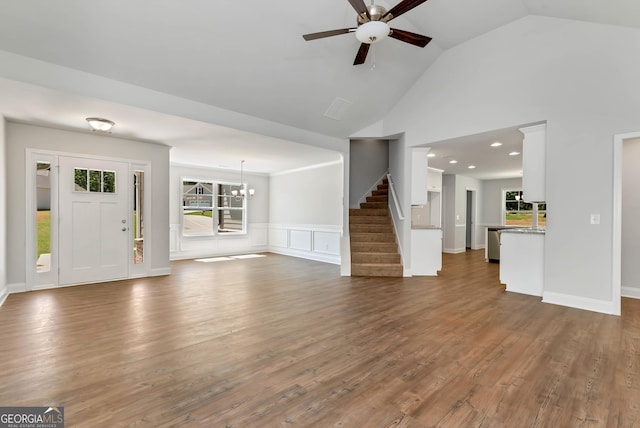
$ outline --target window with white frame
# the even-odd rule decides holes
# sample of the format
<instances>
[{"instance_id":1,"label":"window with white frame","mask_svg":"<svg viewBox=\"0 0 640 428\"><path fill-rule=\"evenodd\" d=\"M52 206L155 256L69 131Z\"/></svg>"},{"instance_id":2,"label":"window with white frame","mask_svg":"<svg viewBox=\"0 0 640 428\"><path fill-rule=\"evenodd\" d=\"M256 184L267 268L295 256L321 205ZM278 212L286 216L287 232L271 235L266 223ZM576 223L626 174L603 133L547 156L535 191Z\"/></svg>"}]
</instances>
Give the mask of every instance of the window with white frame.
<instances>
[{"instance_id":1,"label":"window with white frame","mask_svg":"<svg viewBox=\"0 0 640 428\"><path fill-rule=\"evenodd\" d=\"M504 225L512 225L531 226L533 223L533 215L536 210L534 204L523 200L523 194L522 190L509 189L504 191L503 205L504 219ZM538 226L546 226L546 203L537 203L537 210Z\"/></svg>"},{"instance_id":2,"label":"window with white frame","mask_svg":"<svg viewBox=\"0 0 640 428\"><path fill-rule=\"evenodd\" d=\"M234 233L245 233L246 204L243 198L233 196L231 191L240 189L240 184L188 179L182 179L183 235L187 236L220 235Z\"/></svg>"}]
</instances>

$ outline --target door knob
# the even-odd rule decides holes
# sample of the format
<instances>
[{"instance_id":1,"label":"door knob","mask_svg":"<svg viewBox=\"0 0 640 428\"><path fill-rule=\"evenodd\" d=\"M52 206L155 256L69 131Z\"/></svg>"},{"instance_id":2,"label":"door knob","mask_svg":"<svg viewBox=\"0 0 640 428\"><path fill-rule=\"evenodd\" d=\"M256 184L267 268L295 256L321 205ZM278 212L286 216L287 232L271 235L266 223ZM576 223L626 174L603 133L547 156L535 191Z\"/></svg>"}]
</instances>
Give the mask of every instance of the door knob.
<instances>
[{"instance_id":1,"label":"door knob","mask_svg":"<svg viewBox=\"0 0 640 428\"><path fill-rule=\"evenodd\" d=\"M125 227L124 227L120 230L125 231L128 229Z\"/></svg>"}]
</instances>

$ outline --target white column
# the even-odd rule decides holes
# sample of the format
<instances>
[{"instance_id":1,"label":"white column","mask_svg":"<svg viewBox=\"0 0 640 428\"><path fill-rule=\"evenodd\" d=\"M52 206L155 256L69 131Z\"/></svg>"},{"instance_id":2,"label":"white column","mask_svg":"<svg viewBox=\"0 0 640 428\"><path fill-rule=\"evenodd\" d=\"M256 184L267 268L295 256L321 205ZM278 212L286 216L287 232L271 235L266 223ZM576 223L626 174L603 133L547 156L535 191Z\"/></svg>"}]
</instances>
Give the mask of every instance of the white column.
<instances>
[{"instance_id":1,"label":"white column","mask_svg":"<svg viewBox=\"0 0 640 428\"><path fill-rule=\"evenodd\" d=\"M522 180L523 196L524 200L530 202L542 202L546 200L546 195L545 191L546 183L545 179L546 173L545 162L546 152L546 123L518 129L524 134L522 161L523 165L523 176Z\"/></svg>"}]
</instances>

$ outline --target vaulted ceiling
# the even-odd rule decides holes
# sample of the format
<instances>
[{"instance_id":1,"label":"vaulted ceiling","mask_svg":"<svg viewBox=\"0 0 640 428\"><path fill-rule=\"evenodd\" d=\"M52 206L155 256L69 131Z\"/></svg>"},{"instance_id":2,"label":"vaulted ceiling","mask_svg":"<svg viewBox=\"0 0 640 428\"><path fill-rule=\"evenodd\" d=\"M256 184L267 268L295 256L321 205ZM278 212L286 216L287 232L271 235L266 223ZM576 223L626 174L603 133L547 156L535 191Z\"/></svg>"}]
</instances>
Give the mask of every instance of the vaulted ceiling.
<instances>
[{"instance_id":1,"label":"vaulted ceiling","mask_svg":"<svg viewBox=\"0 0 640 428\"><path fill-rule=\"evenodd\" d=\"M114 0L107 2L80 0L0 0L0 50L112 79L332 137L347 138L357 131L382 119L430 66L446 50L496 28L531 14L617 25L640 27L640 2L633 0L430 0L392 21L394 27L430 36L434 40L423 49L392 39L385 40L371 49L364 65L352 66L359 44L352 33L313 41L303 41L302 34L355 26L356 13L347 0L282 0L275 2L144 0ZM327 117L326 112L337 99L341 108L336 118ZM396 1L376 1L389 10ZM197 142L199 137L184 135L182 139ZM8 117L13 117L9 107L0 106Z\"/></svg>"}]
</instances>

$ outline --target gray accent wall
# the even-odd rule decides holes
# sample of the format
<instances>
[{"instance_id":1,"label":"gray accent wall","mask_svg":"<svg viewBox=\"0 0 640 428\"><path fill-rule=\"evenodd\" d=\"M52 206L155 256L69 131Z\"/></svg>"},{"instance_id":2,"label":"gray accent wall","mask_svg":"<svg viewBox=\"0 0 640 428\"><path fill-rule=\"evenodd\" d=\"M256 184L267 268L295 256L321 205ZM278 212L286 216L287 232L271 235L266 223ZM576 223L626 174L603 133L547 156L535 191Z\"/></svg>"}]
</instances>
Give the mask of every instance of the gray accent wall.
<instances>
[{"instance_id":1,"label":"gray accent wall","mask_svg":"<svg viewBox=\"0 0 640 428\"><path fill-rule=\"evenodd\" d=\"M359 202L362 197L367 195L369 191L388 170L389 166L389 141L376 139L364 139L360 140L351 140L350 145L349 193L349 208L359 208Z\"/></svg>"}]
</instances>

